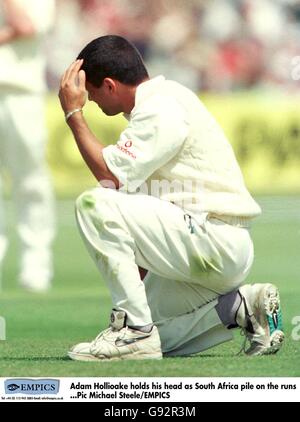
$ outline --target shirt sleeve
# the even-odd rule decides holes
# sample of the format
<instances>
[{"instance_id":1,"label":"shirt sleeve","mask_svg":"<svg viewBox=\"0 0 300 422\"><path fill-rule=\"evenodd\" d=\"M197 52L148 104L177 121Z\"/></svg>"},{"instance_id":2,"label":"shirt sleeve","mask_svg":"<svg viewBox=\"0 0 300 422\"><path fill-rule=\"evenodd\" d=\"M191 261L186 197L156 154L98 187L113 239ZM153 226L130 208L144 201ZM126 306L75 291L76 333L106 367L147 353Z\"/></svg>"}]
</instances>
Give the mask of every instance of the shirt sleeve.
<instances>
[{"instance_id":1,"label":"shirt sleeve","mask_svg":"<svg viewBox=\"0 0 300 422\"><path fill-rule=\"evenodd\" d=\"M183 145L189 130L184 110L175 99L156 97L152 97L132 115L131 120L128 126L121 134L118 142L103 149L103 157L109 169L118 179L122 184L122 190L133 192L153 173L173 158L179 151Z\"/></svg>"}]
</instances>

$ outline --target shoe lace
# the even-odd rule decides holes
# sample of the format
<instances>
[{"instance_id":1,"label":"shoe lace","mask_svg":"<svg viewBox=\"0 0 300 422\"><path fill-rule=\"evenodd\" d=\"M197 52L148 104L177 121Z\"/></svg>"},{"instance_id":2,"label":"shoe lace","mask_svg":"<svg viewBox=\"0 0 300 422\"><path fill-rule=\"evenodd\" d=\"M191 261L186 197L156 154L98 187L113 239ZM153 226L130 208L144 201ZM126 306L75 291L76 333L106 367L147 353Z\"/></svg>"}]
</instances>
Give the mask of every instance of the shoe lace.
<instances>
[{"instance_id":1,"label":"shoe lace","mask_svg":"<svg viewBox=\"0 0 300 422\"><path fill-rule=\"evenodd\" d=\"M121 337L123 338L126 334L128 328L127 326L120 330L114 330L111 326L106 329L98 334L98 336L94 339L93 344L93 345L97 343L100 339L110 342L110 341L115 339L117 331L119 334L122 330L122 334Z\"/></svg>"},{"instance_id":2,"label":"shoe lace","mask_svg":"<svg viewBox=\"0 0 300 422\"><path fill-rule=\"evenodd\" d=\"M247 348L246 347L248 342L250 347L251 346L251 342L252 336L246 329L247 328L241 328L240 333L240 335L244 337L244 339L241 348L237 354L237 356L241 355L242 353L246 353Z\"/></svg>"},{"instance_id":3,"label":"shoe lace","mask_svg":"<svg viewBox=\"0 0 300 422\"><path fill-rule=\"evenodd\" d=\"M276 295L275 295L272 293L269 298L269 311L273 314L274 312L275 314L278 309L278 301Z\"/></svg>"},{"instance_id":4,"label":"shoe lace","mask_svg":"<svg viewBox=\"0 0 300 422\"><path fill-rule=\"evenodd\" d=\"M237 356L241 354L242 354L242 352L246 353L246 349L247 351L249 349L245 347L249 344L249 348L251 347L253 336L254 333L250 332L249 329L253 331L253 327L251 319L253 316L253 312L247 305L246 301L244 297L242 297L242 302L245 308L245 312L247 320L247 327L240 327L240 332L241 336L245 336L240 350L237 354ZM250 313L251 310L251 315Z\"/></svg>"}]
</instances>

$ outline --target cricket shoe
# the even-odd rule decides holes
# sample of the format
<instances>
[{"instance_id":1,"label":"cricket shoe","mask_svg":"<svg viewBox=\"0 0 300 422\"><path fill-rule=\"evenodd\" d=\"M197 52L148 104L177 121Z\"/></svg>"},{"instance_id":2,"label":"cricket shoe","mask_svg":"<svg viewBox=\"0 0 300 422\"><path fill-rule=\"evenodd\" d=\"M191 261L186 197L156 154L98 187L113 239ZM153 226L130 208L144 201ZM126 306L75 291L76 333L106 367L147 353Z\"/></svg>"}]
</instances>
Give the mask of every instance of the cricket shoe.
<instances>
[{"instance_id":1,"label":"cricket shoe","mask_svg":"<svg viewBox=\"0 0 300 422\"><path fill-rule=\"evenodd\" d=\"M282 318L280 304L279 292L275 285L269 284L255 284L253 285L244 285L239 290L241 295L242 301L237 313L236 322L242 329L245 336L245 342L242 349L248 355L259 355L276 354L281 347L284 339L284 334L282 330ZM246 350L247 339L250 344L249 348Z\"/></svg>"},{"instance_id":2,"label":"cricket shoe","mask_svg":"<svg viewBox=\"0 0 300 422\"><path fill-rule=\"evenodd\" d=\"M20 287L28 291L33 292L48 292L51 288L51 282L53 274L51 254L48 250L39 250L37 251L29 248L22 254L21 265L21 270L19 276L19 283Z\"/></svg>"},{"instance_id":3,"label":"cricket shoe","mask_svg":"<svg viewBox=\"0 0 300 422\"><path fill-rule=\"evenodd\" d=\"M48 280L44 280L41 278L34 278L32 277L28 279L21 279L19 283L21 288L28 291L28 292L41 293L47 293L51 288L51 282Z\"/></svg>"},{"instance_id":4,"label":"cricket shoe","mask_svg":"<svg viewBox=\"0 0 300 422\"><path fill-rule=\"evenodd\" d=\"M68 352L68 356L73 360L88 361L102 361L125 360L156 359L161 359L162 357L160 337L156 326L153 326L151 331L147 333L125 326L126 312L113 310L111 316L111 323L109 327L98 335L95 340L90 343L81 343L76 345Z\"/></svg>"}]
</instances>

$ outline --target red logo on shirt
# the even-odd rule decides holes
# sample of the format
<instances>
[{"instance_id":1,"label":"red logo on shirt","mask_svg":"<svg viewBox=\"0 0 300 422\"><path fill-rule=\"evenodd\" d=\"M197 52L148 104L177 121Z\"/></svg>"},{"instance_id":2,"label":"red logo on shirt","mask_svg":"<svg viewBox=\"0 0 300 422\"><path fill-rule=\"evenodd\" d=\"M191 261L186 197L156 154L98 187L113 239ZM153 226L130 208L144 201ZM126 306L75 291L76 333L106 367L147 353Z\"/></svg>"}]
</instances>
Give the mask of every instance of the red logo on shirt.
<instances>
[{"instance_id":1,"label":"red logo on shirt","mask_svg":"<svg viewBox=\"0 0 300 422\"><path fill-rule=\"evenodd\" d=\"M130 148L132 146L132 142L133 141L130 140L126 141L125 146L126 148Z\"/></svg>"},{"instance_id":2,"label":"red logo on shirt","mask_svg":"<svg viewBox=\"0 0 300 422\"><path fill-rule=\"evenodd\" d=\"M119 143L116 145L118 149L127 155L134 159L136 159L136 155L132 153L129 149L132 145L133 144L131 140L129 140L125 142L124 146L120 145Z\"/></svg>"}]
</instances>

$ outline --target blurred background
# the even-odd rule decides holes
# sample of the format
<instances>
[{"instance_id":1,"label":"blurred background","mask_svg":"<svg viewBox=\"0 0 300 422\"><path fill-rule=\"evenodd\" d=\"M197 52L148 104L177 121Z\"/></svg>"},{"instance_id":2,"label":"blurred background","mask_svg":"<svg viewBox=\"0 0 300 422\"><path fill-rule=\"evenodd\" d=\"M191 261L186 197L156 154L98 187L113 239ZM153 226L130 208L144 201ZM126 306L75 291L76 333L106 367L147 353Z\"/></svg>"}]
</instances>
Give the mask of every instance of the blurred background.
<instances>
[{"instance_id":1,"label":"blurred background","mask_svg":"<svg viewBox=\"0 0 300 422\"><path fill-rule=\"evenodd\" d=\"M56 95L61 75L78 53L91 39L110 33L125 36L139 48L152 77L162 73L168 78L177 80L198 93L222 126L233 145L249 187L255 193L300 192L299 166L300 162L300 125L298 115L298 96L300 92L300 0L63 0L57 0L56 20L52 31L48 34L45 49L47 57L47 81L50 91ZM54 177L56 192L60 195L74 195L92 181L78 154L65 125L56 99L49 96L48 123L50 132L49 159ZM122 118L109 121L95 109L87 109L87 116L94 130L106 143L115 142L124 123ZM76 173L76 189L73 182Z\"/></svg>"},{"instance_id":2,"label":"blurred background","mask_svg":"<svg viewBox=\"0 0 300 422\"><path fill-rule=\"evenodd\" d=\"M300 54L299 38L300 34L300 2L295 0L135 0L58 0L55 27L49 38L47 53L49 61L48 80L51 88L56 89L58 79L68 63L74 59L82 47L93 38L110 33L122 35L130 40L139 48L152 74L165 73L169 78L173 78L195 90L226 93L238 90L253 89L295 91L295 85L290 72L291 58Z\"/></svg>"}]
</instances>

